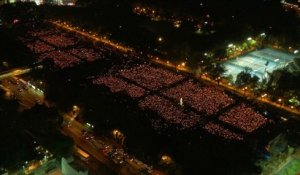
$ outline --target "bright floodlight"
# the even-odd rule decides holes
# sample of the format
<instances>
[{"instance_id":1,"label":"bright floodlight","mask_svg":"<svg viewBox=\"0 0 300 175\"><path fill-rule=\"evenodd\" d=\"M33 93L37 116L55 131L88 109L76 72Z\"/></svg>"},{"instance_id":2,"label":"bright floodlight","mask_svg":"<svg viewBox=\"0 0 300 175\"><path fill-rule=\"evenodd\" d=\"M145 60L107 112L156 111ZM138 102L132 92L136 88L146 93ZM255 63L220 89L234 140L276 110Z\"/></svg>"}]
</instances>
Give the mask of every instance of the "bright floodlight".
<instances>
[{"instance_id":1,"label":"bright floodlight","mask_svg":"<svg viewBox=\"0 0 300 175\"><path fill-rule=\"evenodd\" d=\"M266 34L265 33L261 33L260 36L266 36Z\"/></svg>"},{"instance_id":2,"label":"bright floodlight","mask_svg":"<svg viewBox=\"0 0 300 175\"><path fill-rule=\"evenodd\" d=\"M229 48L234 46L233 45L232 43L228 45Z\"/></svg>"},{"instance_id":3,"label":"bright floodlight","mask_svg":"<svg viewBox=\"0 0 300 175\"><path fill-rule=\"evenodd\" d=\"M161 38L163 37L159 37L158 40L160 42L162 42L163 39Z\"/></svg>"},{"instance_id":4,"label":"bright floodlight","mask_svg":"<svg viewBox=\"0 0 300 175\"><path fill-rule=\"evenodd\" d=\"M294 53L295 54L299 53L299 50L295 50Z\"/></svg>"},{"instance_id":5,"label":"bright floodlight","mask_svg":"<svg viewBox=\"0 0 300 175\"><path fill-rule=\"evenodd\" d=\"M250 41L253 39L250 37L248 37L247 40Z\"/></svg>"}]
</instances>

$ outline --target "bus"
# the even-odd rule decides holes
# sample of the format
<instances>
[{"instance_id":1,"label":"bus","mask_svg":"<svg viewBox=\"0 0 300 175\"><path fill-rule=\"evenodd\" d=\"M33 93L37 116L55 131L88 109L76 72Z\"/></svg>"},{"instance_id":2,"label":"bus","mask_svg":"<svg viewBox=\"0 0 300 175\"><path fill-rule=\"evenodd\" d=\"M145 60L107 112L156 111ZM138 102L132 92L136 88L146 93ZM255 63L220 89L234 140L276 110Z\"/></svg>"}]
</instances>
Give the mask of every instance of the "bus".
<instances>
[{"instance_id":1,"label":"bus","mask_svg":"<svg viewBox=\"0 0 300 175\"><path fill-rule=\"evenodd\" d=\"M81 149L77 147L75 147L75 155L77 156L82 160L86 162L89 160L90 156L90 155Z\"/></svg>"}]
</instances>

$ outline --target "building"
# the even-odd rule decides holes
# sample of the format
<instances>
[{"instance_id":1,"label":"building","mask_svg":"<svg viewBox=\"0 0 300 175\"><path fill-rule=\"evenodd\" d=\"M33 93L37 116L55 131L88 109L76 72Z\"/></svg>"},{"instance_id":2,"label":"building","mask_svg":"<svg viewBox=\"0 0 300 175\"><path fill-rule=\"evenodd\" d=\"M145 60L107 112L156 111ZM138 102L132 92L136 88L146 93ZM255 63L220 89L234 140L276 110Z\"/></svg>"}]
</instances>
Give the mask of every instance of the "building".
<instances>
[{"instance_id":1,"label":"building","mask_svg":"<svg viewBox=\"0 0 300 175\"><path fill-rule=\"evenodd\" d=\"M0 5L5 4L19 2L34 2L38 5L44 4L47 3L55 5L75 5L76 1L77 0L0 0Z\"/></svg>"},{"instance_id":2,"label":"building","mask_svg":"<svg viewBox=\"0 0 300 175\"><path fill-rule=\"evenodd\" d=\"M62 158L61 163L62 174L65 175L88 175L88 171L84 168L78 165L71 162L70 164L65 158Z\"/></svg>"}]
</instances>

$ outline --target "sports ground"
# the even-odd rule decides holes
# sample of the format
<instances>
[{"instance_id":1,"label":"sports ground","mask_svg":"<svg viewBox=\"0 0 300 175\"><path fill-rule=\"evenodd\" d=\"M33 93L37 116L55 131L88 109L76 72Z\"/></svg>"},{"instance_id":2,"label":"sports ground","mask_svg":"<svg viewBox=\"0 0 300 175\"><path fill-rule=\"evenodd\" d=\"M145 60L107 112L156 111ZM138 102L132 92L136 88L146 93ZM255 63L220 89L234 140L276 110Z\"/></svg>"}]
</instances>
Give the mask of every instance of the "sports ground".
<instances>
[{"instance_id":1,"label":"sports ground","mask_svg":"<svg viewBox=\"0 0 300 175\"><path fill-rule=\"evenodd\" d=\"M233 81L237 80L236 79L236 76L247 67L252 69L252 74L258 76L260 79L260 81L265 78L267 78L267 72L271 73L272 72L277 69L285 66L292 61L295 56L295 55L290 53L270 48L266 48L258 50L252 51L246 54L239 56L224 63L225 68L226 68L225 76L232 75L233 77Z\"/></svg>"}]
</instances>

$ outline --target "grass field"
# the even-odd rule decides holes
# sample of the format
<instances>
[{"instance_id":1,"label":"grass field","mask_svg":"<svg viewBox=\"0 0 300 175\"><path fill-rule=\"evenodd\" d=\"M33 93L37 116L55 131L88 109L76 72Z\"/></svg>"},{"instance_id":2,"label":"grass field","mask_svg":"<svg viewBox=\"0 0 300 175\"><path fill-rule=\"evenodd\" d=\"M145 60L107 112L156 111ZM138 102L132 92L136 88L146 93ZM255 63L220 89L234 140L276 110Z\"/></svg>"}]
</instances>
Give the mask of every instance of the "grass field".
<instances>
[{"instance_id":1,"label":"grass field","mask_svg":"<svg viewBox=\"0 0 300 175\"><path fill-rule=\"evenodd\" d=\"M278 175L300 175L300 160L298 159L294 159L285 166L277 173L275 174Z\"/></svg>"}]
</instances>

